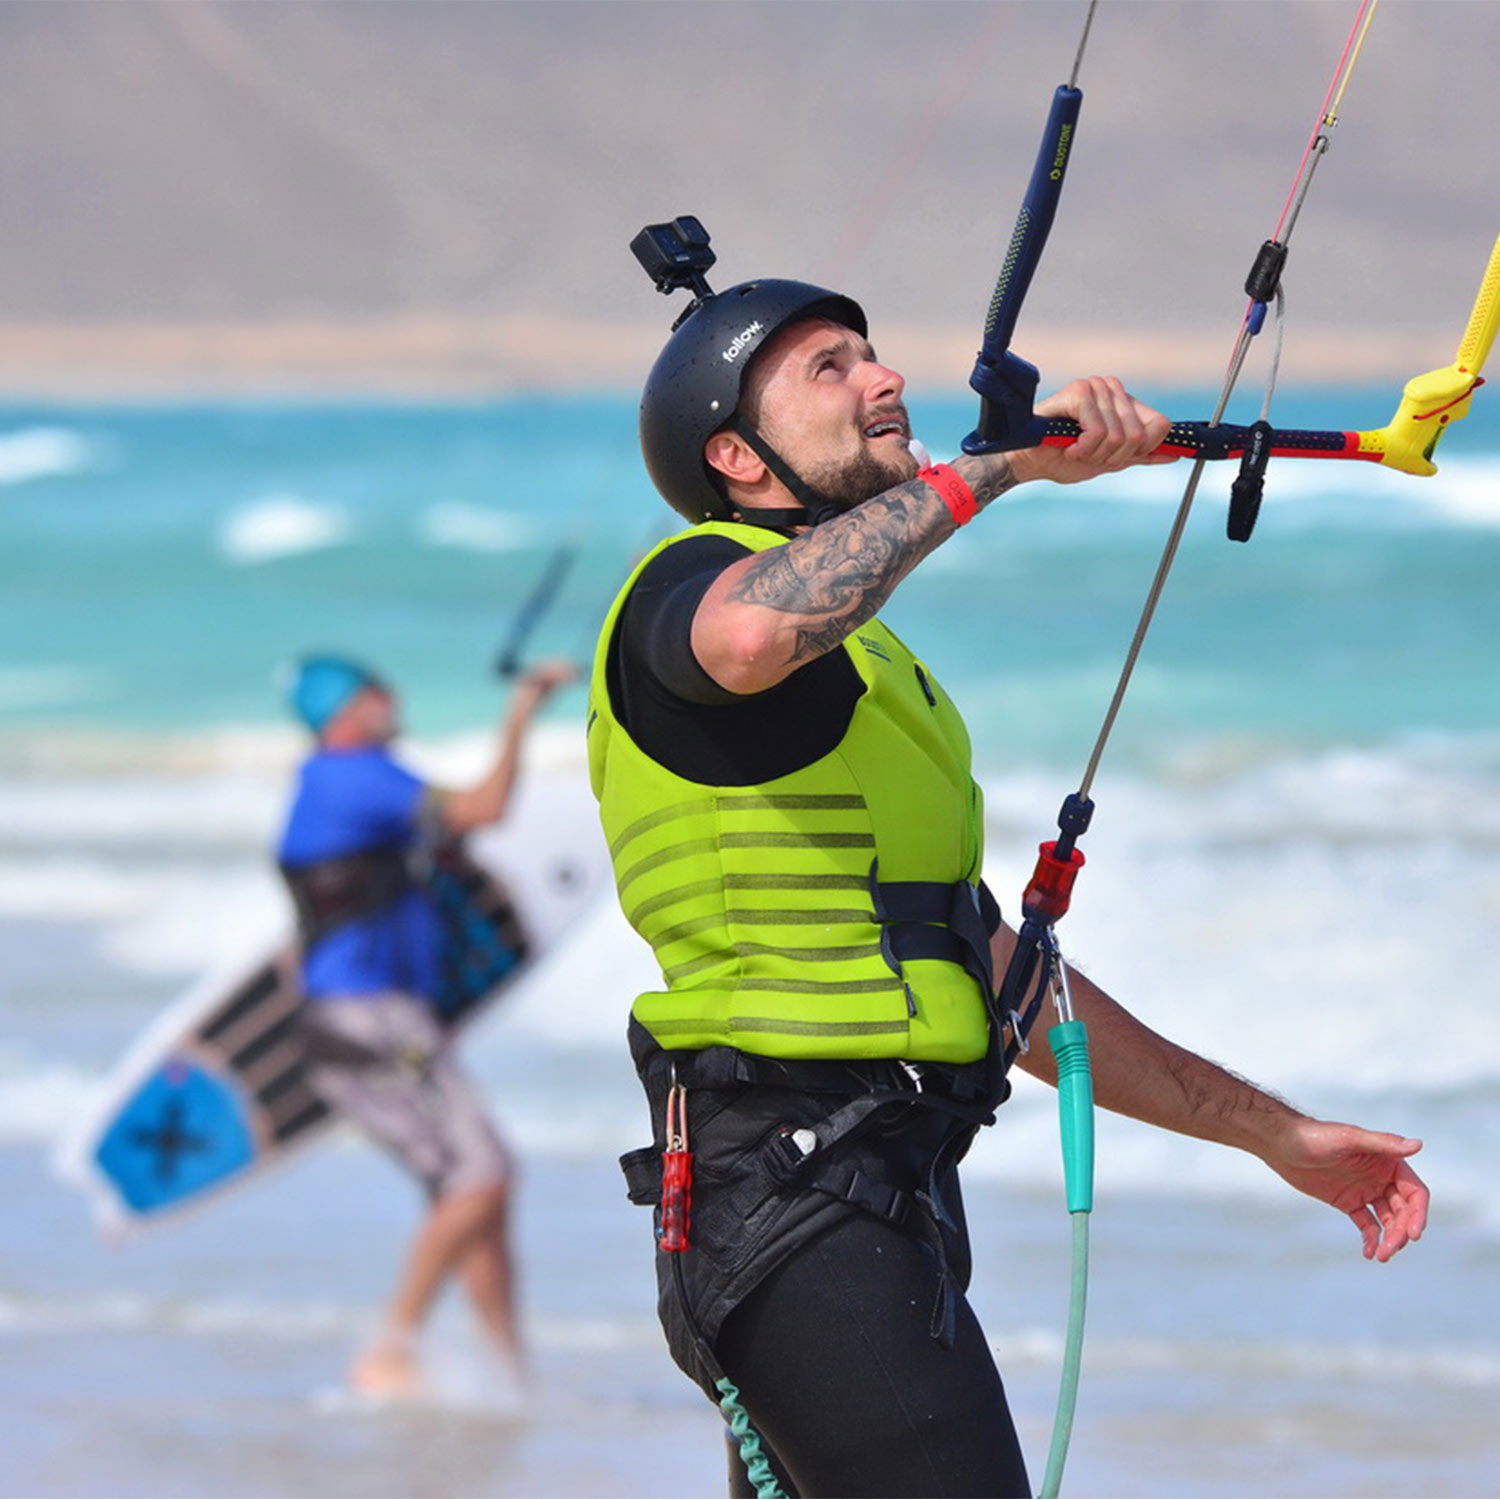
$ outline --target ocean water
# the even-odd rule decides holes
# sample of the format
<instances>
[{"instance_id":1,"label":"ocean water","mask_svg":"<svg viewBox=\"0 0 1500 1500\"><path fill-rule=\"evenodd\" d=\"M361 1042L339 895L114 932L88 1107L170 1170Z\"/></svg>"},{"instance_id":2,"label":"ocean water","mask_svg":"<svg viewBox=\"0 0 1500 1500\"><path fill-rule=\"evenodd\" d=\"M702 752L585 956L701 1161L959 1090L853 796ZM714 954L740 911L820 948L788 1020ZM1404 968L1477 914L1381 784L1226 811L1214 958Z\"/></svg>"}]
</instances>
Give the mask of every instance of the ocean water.
<instances>
[{"instance_id":1,"label":"ocean water","mask_svg":"<svg viewBox=\"0 0 1500 1500\"><path fill-rule=\"evenodd\" d=\"M629 996L653 981L649 957L605 899L471 1036L465 1052L523 1162L518 1232L536 1382L522 1411L502 1397L458 1305L445 1306L431 1338L435 1399L409 1411L362 1408L340 1392L343 1365L376 1315L417 1210L411 1188L364 1145L341 1137L245 1193L121 1247L98 1241L82 1200L52 1175L52 1150L128 1040L198 975L275 939L288 917L267 860L299 747L274 687L277 664L305 648L349 649L377 663L403 691L409 759L442 780L479 774L506 691L492 668L530 588L565 547L571 566L525 650L585 657L612 589L671 519L639 469L629 399L584 396L485 403L0 408L0 1172L9 1205L0 1246L0 1381L9 1411L0 1492L43 1495L695 1495L723 1490L716 1417L667 1361L654 1321L647 1217L627 1204L613 1158L641 1142L644 1116L621 1036ZM1434 1203L1429 1236L1385 1267L1364 1264L1348 1222L1288 1190L1254 1161L1116 1120L1101 1121L1089 1340L1066 1492L1093 1495L1495 1495L1500 1488L1500 1307L1492 1292L1500 1223L1490 1182L1500 1128L1500 672L1500 419L1482 396L1425 481L1353 464L1275 462L1257 535L1242 547L1222 535L1228 466L1211 468L1094 793L1098 808L1063 945L1151 1025L1322 1114L1419 1136ZM1070 490L1022 489L922 565L887 613L966 709L987 794L990 884L1012 906L1062 797L1080 778L1186 474L1182 464ZM1040 1478L1065 1324L1068 1239L1050 1094L1025 1082L970 1158L979 1304ZM528 752L526 796L542 808L577 809L584 775L580 688L554 702ZM1354 389L1282 394L1277 414L1298 426L1379 426L1390 393ZM919 433L938 457L952 455L972 418L968 403L913 403ZM1176 416L1206 415L1204 392L1149 393Z\"/></svg>"}]
</instances>

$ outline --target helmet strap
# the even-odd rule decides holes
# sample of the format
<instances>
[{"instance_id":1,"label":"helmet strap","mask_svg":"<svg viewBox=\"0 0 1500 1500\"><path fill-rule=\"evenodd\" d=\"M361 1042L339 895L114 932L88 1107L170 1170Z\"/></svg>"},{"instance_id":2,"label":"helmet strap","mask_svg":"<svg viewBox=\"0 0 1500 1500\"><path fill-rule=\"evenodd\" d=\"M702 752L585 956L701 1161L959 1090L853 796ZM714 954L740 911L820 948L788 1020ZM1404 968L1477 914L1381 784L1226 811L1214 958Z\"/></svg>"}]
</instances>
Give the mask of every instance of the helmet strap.
<instances>
[{"instance_id":1,"label":"helmet strap","mask_svg":"<svg viewBox=\"0 0 1500 1500\"><path fill-rule=\"evenodd\" d=\"M741 512L743 518L752 523L776 528L798 525L816 526L838 514L838 508L799 477L748 422L737 413L729 426L746 442L772 473L800 503L800 507L771 510L755 508L748 512Z\"/></svg>"}]
</instances>

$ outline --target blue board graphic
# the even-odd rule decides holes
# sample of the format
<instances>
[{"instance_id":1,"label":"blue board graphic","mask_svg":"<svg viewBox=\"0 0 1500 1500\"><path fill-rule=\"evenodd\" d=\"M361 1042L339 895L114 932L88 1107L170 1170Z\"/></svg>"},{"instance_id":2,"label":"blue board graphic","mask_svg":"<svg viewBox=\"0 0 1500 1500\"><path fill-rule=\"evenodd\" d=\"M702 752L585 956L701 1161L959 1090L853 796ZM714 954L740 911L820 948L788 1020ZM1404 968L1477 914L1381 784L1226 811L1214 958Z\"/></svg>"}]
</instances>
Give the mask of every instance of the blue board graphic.
<instances>
[{"instance_id":1,"label":"blue board graphic","mask_svg":"<svg viewBox=\"0 0 1500 1500\"><path fill-rule=\"evenodd\" d=\"M127 1204L136 1212L148 1212L187 1199L248 1167L256 1153L244 1098L236 1084L185 1058L173 1055L141 1085L101 1140L96 1152L97 1167L114 1183Z\"/></svg>"}]
</instances>

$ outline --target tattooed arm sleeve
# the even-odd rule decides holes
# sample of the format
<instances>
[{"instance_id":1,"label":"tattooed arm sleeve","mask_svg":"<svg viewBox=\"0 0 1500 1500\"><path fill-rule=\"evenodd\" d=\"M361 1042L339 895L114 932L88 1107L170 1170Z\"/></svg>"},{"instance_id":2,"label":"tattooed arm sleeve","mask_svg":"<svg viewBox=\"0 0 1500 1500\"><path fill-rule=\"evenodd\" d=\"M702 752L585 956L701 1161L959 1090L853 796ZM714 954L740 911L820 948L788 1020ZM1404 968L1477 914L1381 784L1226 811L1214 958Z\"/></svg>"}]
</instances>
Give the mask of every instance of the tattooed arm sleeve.
<instances>
[{"instance_id":1,"label":"tattooed arm sleeve","mask_svg":"<svg viewBox=\"0 0 1500 1500\"><path fill-rule=\"evenodd\" d=\"M734 693L754 693L773 686L805 663L834 649L882 607L898 583L957 528L938 494L918 478L896 486L773 550L757 553L728 569L704 598L693 625L693 652L713 679ZM981 459L959 458L954 464L982 508L1018 482L1003 454Z\"/></svg>"}]
</instances>

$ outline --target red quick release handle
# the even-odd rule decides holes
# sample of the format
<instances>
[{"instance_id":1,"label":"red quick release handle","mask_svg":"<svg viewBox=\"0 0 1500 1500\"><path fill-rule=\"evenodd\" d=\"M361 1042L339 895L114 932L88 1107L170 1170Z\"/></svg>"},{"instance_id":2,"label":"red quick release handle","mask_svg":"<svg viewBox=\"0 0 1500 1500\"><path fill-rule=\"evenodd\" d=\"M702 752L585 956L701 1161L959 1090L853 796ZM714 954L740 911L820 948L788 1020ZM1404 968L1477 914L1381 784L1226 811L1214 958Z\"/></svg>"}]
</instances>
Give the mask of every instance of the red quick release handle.
<instances>
[{"instance_id":1,"label":"red quick release handle","mask_svg":"<svg viewBox=\"0 0 1500 1500\"><path fill-rule=\"evenodd\" d=\"M662 1154L663 1174L661 1212L660 1249L671 1252L682 1252L689 1248L691 1201L692 1156L691 1152L667 1150Z\"/></svg>"},{"instance_id":2,"label":"red quick release handle","mask_svg":"<svg viewBox=\"0 0 1500 1500\"><path fill-rule=\"evenodd\" d=\"M1039 847L1039 858L1030 882L1023 895L1023 912L1028 918L1049 923L1056 922L1067 912L1076 875L1085 863L1085 856L1075 846L1065 858L1056 854L1058 841L1045 841Z\"/></svg>"}]
</instances>

